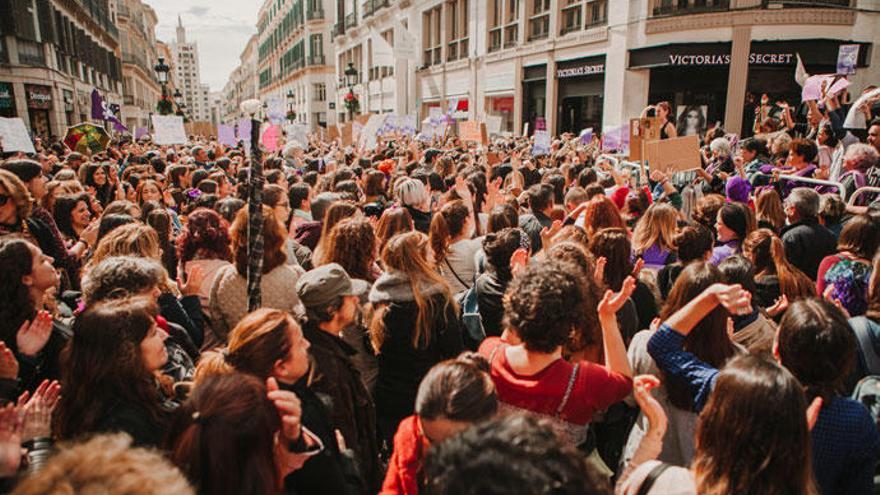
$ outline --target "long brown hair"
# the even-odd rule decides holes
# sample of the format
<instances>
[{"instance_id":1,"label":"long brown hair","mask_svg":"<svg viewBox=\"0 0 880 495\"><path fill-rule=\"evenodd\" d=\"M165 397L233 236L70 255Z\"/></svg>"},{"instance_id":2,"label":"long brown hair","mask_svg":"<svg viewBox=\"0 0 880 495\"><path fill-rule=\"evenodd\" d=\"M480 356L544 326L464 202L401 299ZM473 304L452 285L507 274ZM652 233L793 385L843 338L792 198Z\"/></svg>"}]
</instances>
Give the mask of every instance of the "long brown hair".
<instances>
[{"instance_id":1,"label":"long brown hair","mask_svg":"<svg viewBox=\"0 0 880 495\"><path fill-rule=\"evenodd\" d=\"M228 335L228 344L224 350L216 350L203 353L195 371L194 380L197 384L209 376L238 371L264 379L270 377L276 361L286 359L290 351L291 343L287 333L289 327L298 325L289 313L275 309L261 308L245 316Z\"/></svg>"},{"instance_id":2,"label":"long brown hair","mask_svg":"<svg viewBox=\"0 0 880 495\"><path fill-rule=\"evenodd\" d=\"M776 275L779 281L780 291L791 301L816 295L815 286L811 279L788 261L785 255L783 241L769 229L763 228L752 232L746 238L743 244L743 252L752 262L755 267L755 272L759 274L765 272Z\"/></svg>"},{"instance_id":3,"label":"long brown hair","mask_svg":"<svg viewBox=\"0 0 880 495\"><path fill-rule=\"evenodd\" d=\"M369 221L362 217L343 219L331 230L325 244L325 249L316 263L317 266L333 263L337 263L342 266L351 278L374 281L372 269L376 254L376 241L374 233Z\"/></svg>"},{"instance_id":4,"label":"long brown hair","mask_svg":"<svg viewBox=\"0 0 880 495\"><path fill-rule=\"evenodd\" d=\"M231 495L245 493L268 495L280 492L280 477L273 452L275 434L280 430L280 419L274 405L267 397L266 387L261 379L246 374L232 373L211 376L195 387L190 397L176 412L168 437L174 441L170 447L170 460L181 469L196 486L199 493L219 495Z\"/></svg>"},{"instance_id":5,"label":"long brown hair","mask_svg":"<svg viewBox=\"0 0 880 495\"><path fill-rule=\"evenodd\" d=\"M409 278L411 288L417 308L417 314L412 337L412 345L418 349L428 348L432 337L432 325L435 313L440 312L445 316L449 307L457 306L445 281L436 271L428 260L428 237L417 231L396 235L386 244L381 257L382 261L387 270L400 272ZM388 310L388 304L381 304L373 313L370 330L372 344L377 351L381 348L386 336L385 331L384 318ZM426 296L421 293L425 284L432 286L439 286L442 302L438 305L437 296Z\"/></svg>"},{"instance_id":6,"label":"long brown hair","mask_svg":"<svg viewBox=\"0 0 880 495\"><path fill-rule=\"evenodd\" d=\"M718 306L700 321L684 340L684 349L694 354L701 360L717 368L721 368L735 353L735 348L727 333L727 323L728 313L722 306ZM660 319L664 321L699 295L713 284L723 282L723 276L716 266L704 261L693 261L685 267L673 286L665 304L660 311ZM664 379L670 402L681 410L693 410L693 399L684 382L667 375Z\"/></svg>"},{"instance_id":7,"label":"long brown hair","mask_svg":"<svg viewBox=\"0 0 880 495\"><path fill-rule=\"evenodd\" d=\"M782 200L777 192L773 189L767 189L758 194L755 205L756 209L756 218L758 222L762 221L768 223L777 231L781 230L785 223L785 217Z\"/></svg>"},{"instance_id":8,"label":"long brown hair","mask_svg":"<svg viewBox=\"0 0 880 495\"><path fill-rule=\"evenodd\" d=\"M264 256L262 271L265 275L286 262L287 258L285 247L287 239L287 232L283 225L279 222L270 208L262 205L263 237ZM243 208L238 211L232 225L230 231L234 264L239 275L246 276L249 260L247 251L247 233L249 218L248 208Z\"/></svg>"},{"instance_id":9,"label":"long brown hair","mask_svg":"<svg viewBox=\"0 0 880 495\"><path fill-rule=\"evenodd\" d=\"M452 238L460 234L470 213L468 208L461 200L455 200L447 203L434 215L431 222L429 231L430 243L433 253L435 263L440 264L446 259L450 242Z\"/></svg>"},{"instance_id":10,"label":"long brown hair","mask_svg":"<svg viewBox=\"0 0 880 495\"><path fill-rule=\"evenodd\" d=\"M603 195L597 196L590 200L584 214L585 215L584 228L591 237L600 230L607 228L617 228L626 229L626 225L621 215L619 210L612 200Z\"/></svg>"},{"instance_id":11,"label":"long brown hair","mask_svg":"<svg viewBox=\"0 0 880 495\"><path fill-rule=\"evenodd\" d=\"M323 220L321 234L317 245L313 253L315 259L321 259L326 248L327 239L329 238L331 230L341 221L347 218L355 217L360 214L360 211L354 203L349 201L335 201L328 208Z\"/></svg>"},{"instance_id":12,"label":"long brown hair","mask_svg":"<svg viewBox=\"0 0 880 495\"><path fill-rule=\"evenodd\" d=\"M386 244L391 238L400 233L409 232L414 230L414 226L411 214L407 208L396 208L392 207L383 211L376 228L376 235L378 243L378 253L382 252Z\"/></svg>"},{"instance_id":13,"label":"long brown hair","mask_svg":"<svg viewBox=\"0 0 880 495\"><path fill-rule=\"evenodd\" d=\"M796 378L784 368L759 356L745 355L734 359L721 371L706 406L700 414L696 432L696 452L692 466L695 475L696 492L702 495L721 495L752 493L766 495L782 495L795 494L816 495L818 491L813 479L810 440L806 419L806 402L803 390Z\"/></svg>"},{"instance_id":14,"label":"long brown hair","mask_svg":"<svg viewBox=\"0 0 880 495\"><path fill-rule=\"evenodd\" d=\"M74 320L73 336L62 353L60 358L63 394L59 402L54 431L62 439L71 439L94 431L112 406L119 401L131 402L145 409L155 419L161 419L160 397L154 376L148 371L143 361L140 344L156 324L157 306L145 296L98 302L89 306Z\"/></svg>"}]
</instances>

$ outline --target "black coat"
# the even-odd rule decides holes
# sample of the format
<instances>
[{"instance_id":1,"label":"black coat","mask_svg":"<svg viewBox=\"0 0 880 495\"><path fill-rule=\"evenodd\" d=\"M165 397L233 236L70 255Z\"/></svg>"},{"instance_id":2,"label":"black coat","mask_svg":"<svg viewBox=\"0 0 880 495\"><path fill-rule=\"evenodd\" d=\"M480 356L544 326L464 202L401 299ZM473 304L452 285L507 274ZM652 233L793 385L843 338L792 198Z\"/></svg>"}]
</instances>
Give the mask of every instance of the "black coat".
<instances>
[{"instance_id":1,"label":"black coat","mask_svg":"<svg viewBox=\"0 0 880 495\"><path fill-rule=\"evenodd\" d=\"M123 432L132 437L134 446L141 447L150 447L161 448L168 428L169 414L164 412L155 418L147 408L140 404L124 401L119 401L111 406L97 423L95 427L95 433L110 433Z\"/></svg>"},{"instance_id":2,"label":"black coat","mask_svg":"<svg viewBox=\"0 0 880 495\"><path fill-rule=\"evenodd\" d=\"M511 278L497 275L493 272L486 272L477 279L475 286L477 294L478 308L483 328L487 336L500 336L503 331L503 325L502 321L504 312L503 305L503 297Z\"/></svg>"},{"instance_id":3,"label":"black coat","mask_svg":"<svg viewBox=\"0 0 880 495\"><path fill-rule=\"evenodd\" d=\"M781 238L783 242L787 259L791 263L805 273L811 280L816 280L818 268L823 258L836 252L836 246L837 242L833 233L822 225L815 219L805 219L785 227L782 231Z\"/></svg>"},{"instance_id":4,"label":"black coat","mask_svg":"<svg viewBox=\"0 0 880 495\"><path fill-rule=\"evenodd\" d=\"M429 345L423 349L416 349L413 344L413 332L418 313L415 301L391 302L384 317L385 339L379 351L378 360L379 369L375 391L375 399L377 406L377 415L385 425L390 425L390 430L396 430L396 423L414 413L414 403L419 384L429 369L439 362L456 356L463 350L463 346L459 315L452 304L444 306L445 295L437 294L431 298L434 308Z\"/></svg>"}]
</instances>

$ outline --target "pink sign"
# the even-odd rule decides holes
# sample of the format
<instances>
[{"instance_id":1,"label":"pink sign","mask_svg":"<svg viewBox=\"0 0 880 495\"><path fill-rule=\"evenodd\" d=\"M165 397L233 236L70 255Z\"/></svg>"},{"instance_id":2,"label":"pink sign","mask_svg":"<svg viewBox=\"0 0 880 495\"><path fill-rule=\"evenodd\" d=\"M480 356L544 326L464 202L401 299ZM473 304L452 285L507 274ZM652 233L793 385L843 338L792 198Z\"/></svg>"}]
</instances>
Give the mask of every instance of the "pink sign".
<instances>
[{"instance_id":1,"label":"pink sign","mask_svg":"<svg viewBox=\"0 0 880 495\"><path fill-rule=\"evenodd\" d=\"M261 142L263 146L267 151L272 152L277 151L279 147L279 140L282 134L281 127L277 125L269 125L263 132L261 138Z\"/></svg>"},{"instance_id":2,"label":"pink sign","mask_svg":"<svg viewBox=\"0 0 880 495\"><path fill-rule=\"evenodd\" d=\"M831 74L815 75L808 78L804 84L802 91L802 101L817 100L822 100L827 96L832 96L844 90L850 85L850 81L842 76Z\"/></svg>"}]
</instances>

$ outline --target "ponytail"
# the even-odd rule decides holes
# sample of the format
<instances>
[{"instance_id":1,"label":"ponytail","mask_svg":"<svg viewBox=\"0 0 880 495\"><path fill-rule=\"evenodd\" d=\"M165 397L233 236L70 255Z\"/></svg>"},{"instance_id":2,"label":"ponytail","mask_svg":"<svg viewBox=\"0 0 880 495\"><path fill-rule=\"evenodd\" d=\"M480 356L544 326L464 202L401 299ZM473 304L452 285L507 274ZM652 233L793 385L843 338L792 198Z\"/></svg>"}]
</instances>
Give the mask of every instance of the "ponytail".
<instances>
[{"instance_id":1,"label":"ponytail","mask_svg":"<svg viewBox=\"0 0 880 495\"><path fill-rule=\"evenodd\" d=\"M776 235L770 236L770 253L772 261L775 266L780 288L781 294L787 296L790 301L815 296L815 287L812 281L800 270L789 262L786 257L782 240Z\"/></svg>"},{"instance_id":2,"label":"ponytail","mask_svg":"<svg viewBox=\"0 0 880 495\"><path fill-rule=\"evenodd\" d=\"M449 241L450 237L449 226L442 212L442 211L434 214L429 230L429 241L433 254L435 263L439 266L447 257Z\"/></svg>"}]
</instances>

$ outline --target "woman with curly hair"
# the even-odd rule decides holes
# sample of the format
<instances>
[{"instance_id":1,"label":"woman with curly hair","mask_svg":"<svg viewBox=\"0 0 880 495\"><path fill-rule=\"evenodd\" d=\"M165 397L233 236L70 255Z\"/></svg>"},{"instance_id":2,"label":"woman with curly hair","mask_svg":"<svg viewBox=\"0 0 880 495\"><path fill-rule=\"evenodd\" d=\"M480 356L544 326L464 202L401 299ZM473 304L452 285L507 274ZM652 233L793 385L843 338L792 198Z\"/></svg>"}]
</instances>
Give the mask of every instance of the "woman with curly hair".
<instances>
[{"instance_id":1,"label":"woman with curly hair","mask_svg":"<svg viewBox=\"0 0 880 495\"><path fill-rule=\"evenodd\" d=\"M126 299L114 299L88 306L76 319L72 338L62 357L62 395L56 413L55 431L60 439L69 440L100 432L123 432L129 434L137 446L161 447L167 427L168 415L175 405L162 396L156 374L167 362L168 356L164 342L168 335L157 321L158 307L147 298L138 297Z\"/></svg>"},{"instance_id":2,"label":"woman with curly hair","mask_svg":"<svg viewBox=\"0 0 880 495\"><path fill-rule=\"evenodd\" d=\"M478 351L489 360L501 410L509 412L525 411L553 419L553 425L562 440L572 446L580 446L587 440L587 428L594 414L621 400L630 393L632 374L626 356L626 349L619 331L615 314L626 300L635 285L630 277L619 294L608 292L598 301L587 288L577 266L553 259L527 265L523 273L513 279L505 299L504 336L487 338ZM568 344L573 330L581 331L586 345L601 341L605 355L605 366L585 361L569 362L563 359L563 347Z\"/></svg>"},{"instance_id":3,"label":"woman with curly hair","mask_svg":"<svg viewBox=\"0 0 880 495\"><path fill-rule=\"evenodd\" d=\"M238 212L230 230L233 264L221 267L217 272L209 294L209 311L213 317L212 326L218 340L225 342L229 333L248 312L247 270L249 262L247 249L249 212L244 208ZM273 214L269 207L263 205L262 218L262 229L264 245L261 286L262 298L262 306L287 311L295 315L302 315L303 308L296 294L295 285L303 271L301 267L286 264L287 256L284 248L287 237L286 230Z\"/></svg>"},{"instance_id":4,"label":"woman with curly hair","mask_svg":"<svg viewBox=\"0 0 880 495\"><path fill-rule=\"evenodd\" d=\"M90 205L91 197L86 193L75 195L69 195L58 197L55 202L55 209L54 218L59 230L63 236L66 244L71 248L78 242L85 242L86 236L84 235L96 216Z\"/></svg>"},{"instance_id":5,"label":"woman with curly hair","mask_svg":"<svg viewBox=\"0 0 880 495\"><path fill-rule=\"evenodd\" d=\"M334 263L340 264L351 278L364 280L372 284L381 275L381 271L375 263L376 255L376 239L369 221L363 218L350 218L340 221L330 232L326 244L327 249L322 258L316 262L318 266Z\"/></svg>"},{"instance_id":6,"label":"woman with curly hair","mask_svg":"<svg viewBox=\"0 0 880 495\"><path fill-rule=\"evenodd\" d=\"M428 260L429 254L428 237L418 231L396 235L386 246L382 254L382 261L386 271L373 285L369 297L374 309L370 326L370 334L373 346L378 354L378 374L375 390L379 434L390 443L400 421L413 413L417 388L422 378L435 363L456 356L463 348L457 305L448 286Z\"/></svg>"}]
</instances>

